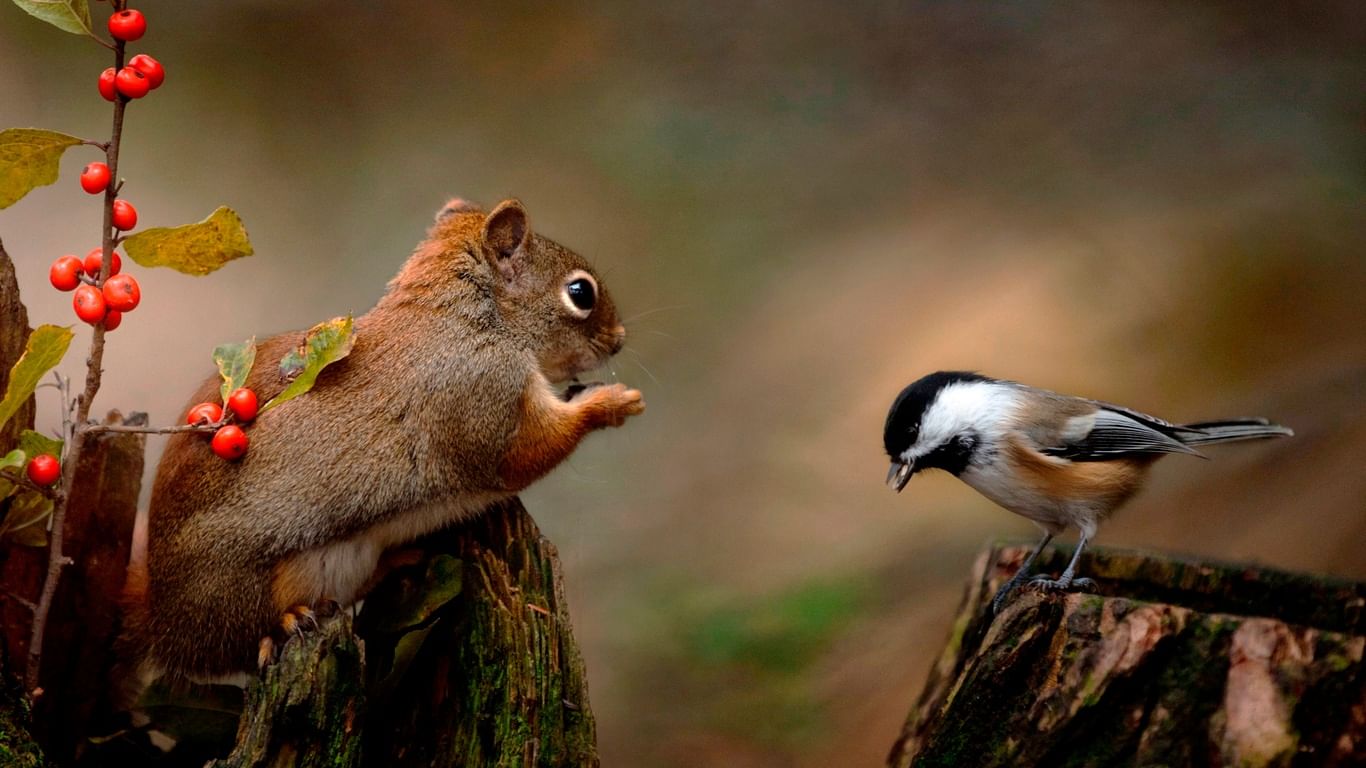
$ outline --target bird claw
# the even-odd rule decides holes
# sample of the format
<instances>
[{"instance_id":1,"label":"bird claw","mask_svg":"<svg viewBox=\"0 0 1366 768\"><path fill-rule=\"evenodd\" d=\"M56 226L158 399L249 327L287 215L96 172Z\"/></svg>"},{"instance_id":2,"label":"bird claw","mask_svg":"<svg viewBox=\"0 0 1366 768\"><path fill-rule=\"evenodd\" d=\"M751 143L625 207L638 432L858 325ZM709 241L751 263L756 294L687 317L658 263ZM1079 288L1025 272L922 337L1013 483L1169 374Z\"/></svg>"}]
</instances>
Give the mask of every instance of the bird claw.
<instances>
[{"instance_id":1,"label":"bird claw","mask_svg":"<svg viewBox=\"0 0 1366 768\"><path fill-rule=\"evenodd\" d=\"M1028 583L1030 588L1040 591L1055 591L1059 592L1076 591L1094 591L1097 586L1094 580L1084 577L1052 579L1043 575L1032 577Z\"/></svg>"}]
</instances>

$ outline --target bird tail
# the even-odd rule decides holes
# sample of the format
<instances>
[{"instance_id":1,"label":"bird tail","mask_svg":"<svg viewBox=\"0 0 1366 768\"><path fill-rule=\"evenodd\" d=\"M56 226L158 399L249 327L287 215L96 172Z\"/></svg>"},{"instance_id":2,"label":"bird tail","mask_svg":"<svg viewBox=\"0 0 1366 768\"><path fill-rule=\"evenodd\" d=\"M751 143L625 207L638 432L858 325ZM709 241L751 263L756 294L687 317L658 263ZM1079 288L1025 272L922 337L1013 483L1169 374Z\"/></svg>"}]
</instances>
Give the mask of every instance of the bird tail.
<instances>
[{"instance_id":1,"label":"bird tail","mask_svg":"<svg viewBox=\"0 0 1366 768\"><path fill-rule=\"evenodd\" d=\"M1237 419L1201 422L1182 425L1182 430L1191 430L1178 435L1178 439L1188 445L1201 445L1215 443L1295 435L1292 429L1274 424L1263 418L1244 418Z\"/></svg>"}]
</instances>

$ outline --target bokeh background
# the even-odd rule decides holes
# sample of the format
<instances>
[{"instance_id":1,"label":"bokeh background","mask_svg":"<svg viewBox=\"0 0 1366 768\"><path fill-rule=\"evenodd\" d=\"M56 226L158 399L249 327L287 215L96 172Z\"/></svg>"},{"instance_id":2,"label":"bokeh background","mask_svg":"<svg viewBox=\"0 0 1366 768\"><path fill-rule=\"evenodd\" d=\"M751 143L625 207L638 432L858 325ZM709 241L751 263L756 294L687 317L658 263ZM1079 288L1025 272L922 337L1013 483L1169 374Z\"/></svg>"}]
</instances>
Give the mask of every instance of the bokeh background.
<instances>
[{"instance_id":1,"label":"bokeh background","mask_svg":"<svg viewBox=\"0 0 1366 768\"><path fill-rule=\"evenodd\" d=\"M650 411L622 430L596 436L525 499L562 554L607 766L875 766L889 747L944 636L974 553L993 536L1033 537L1033 529L946 476L920 475L900 497L886 490L880 432L886 407L902 385L932 369L967 368L1131 405L1177 420L1265 414L1296 428L1295 439L1216 449L1211 462L1176 457L1161 464L1148 491L1103 529L1099 542L1366 577L1366 6L1352 1L1307 4L740 2L700 4L173 2L145 0L151 32L133 48L157 56L169 70L165 87L130 108L122 166L144 226L189 223L225 202L243 214L258 254L205 279L136 268L145 301L111 338L99 407L148 410L154 423L172 424L218 343L289 329L371 306L447 196L524 200L537 229L594 258L629 322L630 342L609 373L644 389ZM102 139L110 114L93 85L108 56L92 42L58 32L0 3L0 126L39 126ZM87 156L73 149L59 181L0 213L0 237L16 260L33 322L73 323L68 298L45 284L51 259L94 246L100 211L74 180Z\"/></svg>"}]
</instances>

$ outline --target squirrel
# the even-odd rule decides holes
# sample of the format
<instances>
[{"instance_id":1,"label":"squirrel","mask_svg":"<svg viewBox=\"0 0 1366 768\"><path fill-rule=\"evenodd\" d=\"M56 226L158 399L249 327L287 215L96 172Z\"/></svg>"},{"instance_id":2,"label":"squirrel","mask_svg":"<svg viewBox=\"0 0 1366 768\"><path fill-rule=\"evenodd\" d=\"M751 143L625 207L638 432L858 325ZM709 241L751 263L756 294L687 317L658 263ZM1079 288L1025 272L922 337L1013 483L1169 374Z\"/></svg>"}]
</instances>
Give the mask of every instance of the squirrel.
<instances>
[{"instance_id":1,"label":"squirrel","mask_svg":"<svg viewBox=\"0 0 1366 768\"><path fill-rule=\"evenodd\" d=\"M157 471L150 504L146 561L130 569L125 646L136 649L143 672L161 672L172 680L222 677L270 662L274 635L312 617L311 608L349 604L361 597L384 550L480 512L494 502L512 496L561 463L590 431L622 424L645 409L641 393L622 384L575 385L562 397L553 387L597 367L622 348L626 335L612 301L584 257L531 231L523 204L507 199L489 212L458 198L450 201L372 310L356 319L351 354L323 370L311 391L260 415L250 428L251 450L235 463L217 458L202 434L180 433L170 437ZM286 387L275 365L256 365L246 383L265 401ZM257 359L274 362L302 342L302 331L275 336L258 343ZM191 403L218 399L221 380L214 375L196 391Z\"/></svg>"}]
</instances>

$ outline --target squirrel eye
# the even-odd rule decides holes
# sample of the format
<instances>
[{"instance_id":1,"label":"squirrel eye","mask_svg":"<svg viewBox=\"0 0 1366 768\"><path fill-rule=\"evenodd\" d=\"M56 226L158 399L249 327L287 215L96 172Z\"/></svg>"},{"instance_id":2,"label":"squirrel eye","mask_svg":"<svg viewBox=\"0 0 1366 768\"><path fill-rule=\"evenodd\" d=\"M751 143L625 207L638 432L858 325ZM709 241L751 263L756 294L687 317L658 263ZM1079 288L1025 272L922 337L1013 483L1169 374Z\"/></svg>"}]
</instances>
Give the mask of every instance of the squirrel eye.
<instances>
[{"instance_id":1,"label":"squirrel eye","mask_svg":"<svg viewBox=\"0 0 1366 768\"><path fill-rule=\"evenodd\" d=\"M562 297L568 309L576 316L582 318L587 317L596 305L597 299L597 285L591 276L583 272L576 272L569 281L565 284Z\"/></svg>"}]
</instances>

